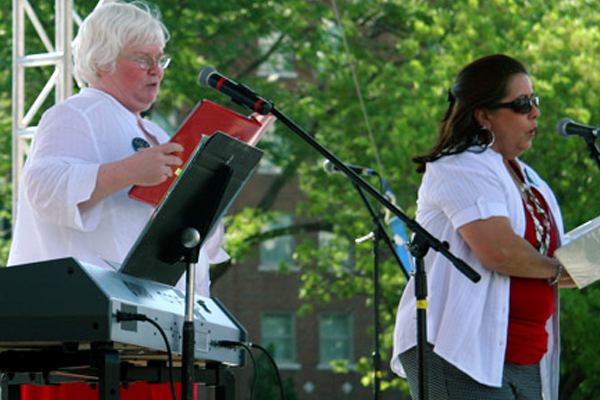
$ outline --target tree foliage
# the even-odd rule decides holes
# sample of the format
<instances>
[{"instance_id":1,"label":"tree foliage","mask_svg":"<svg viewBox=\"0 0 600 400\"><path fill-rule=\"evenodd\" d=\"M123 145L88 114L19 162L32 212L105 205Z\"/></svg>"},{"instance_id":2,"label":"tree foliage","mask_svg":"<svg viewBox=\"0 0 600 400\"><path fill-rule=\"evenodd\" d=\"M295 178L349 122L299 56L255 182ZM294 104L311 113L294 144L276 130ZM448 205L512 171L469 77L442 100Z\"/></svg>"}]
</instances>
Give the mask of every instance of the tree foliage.
<instances>
[{"instance_id":1,"label":"tree foliage","mask_svg":"<svg viewBox=\"0 0 600 400\"><path fill-rule=\"evenodd\" d=\"M219 95L195 84L198 70L207 63L258 91L346 163L375 167L389 182L401 207L412 217L420 178L409 158L428 149L433 143L441 116L446 108L447 91L460 68L479 56L504 52L521 60L529 67L536 92L542 98L542 113L533 149L522 156L552 185L562 206L567 230L598 215L600 173L588 156L583 140L559 138L554 132L557 120L566 116L588 124L600 124L600 72L595 61L600 47L600 2L589 0L330 0L227 1L155 0L172 35L166 51L174 57L164 82L161 97L152 112L175 127L201 97L235 108ZM373 290L371 248L368 242L348 251L348 242L372 230L372 222L361 200L345 177L325 175L321 167L322 157L280 124L263 146L270 161L282 172L258 207L229 217L233 262L239 262L264 233L262 226L271 219L273 200L283 185L297 179L305 197L297 208L298 215L316 222L312 229L329 229L339 237L324 248L305 240L296 249L296 261L302 266L303 298L327 301L330 296L364 296L368 300ZM585 290L562 291L562 398L592 399L600 385L599 343L593 337L600 330L598 286L593 285ZM0 81L5 90L0 93L0 126L5 134L0 137L0 171L2 207L10 208L10 62L11 33L9 0L0 1L2 54ZM388 257L381 270L383 297L381 308L383 357L388 362L395 309L405 282L396 264ZM298 74L298 79L272 79L256 76L257 68L282 56ZM74 1L79 12L85 16L96 4L93 0ZM403 386L399 379L386 373L384 386ZM358 100L356 82L364 99L368 125ZM273 38L267 47L257 47L258 39ZM49 7L50 3L34 2L34 7ZM351 65L355 68L357 83L353 78ZM360 363L367 371L368 359ZM341 26L337 20L335 10L339 11Z\"/></svg>"}]
</instances>

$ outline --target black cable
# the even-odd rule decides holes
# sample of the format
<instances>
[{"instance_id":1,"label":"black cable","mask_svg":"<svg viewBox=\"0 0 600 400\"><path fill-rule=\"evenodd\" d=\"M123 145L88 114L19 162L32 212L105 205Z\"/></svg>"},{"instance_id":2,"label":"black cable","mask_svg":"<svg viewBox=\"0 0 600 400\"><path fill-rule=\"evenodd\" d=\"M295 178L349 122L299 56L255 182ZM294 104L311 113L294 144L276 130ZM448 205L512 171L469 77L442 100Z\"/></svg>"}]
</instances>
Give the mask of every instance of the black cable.
<instances>
[{"instance_id":1,"label":"black cable","mask_svg":"<svg viewBox=\"0 0 600 400\"><path fill-rule=\"evenodd\" d=\"M254 383L256 382L257 374L256 363L254 357L250 348L256 348L262 351L267 357L271 363L274 368L277 379L279 386L280 392L280 396L281 400L285 400L285 396L283 384L279 370L276 363L274 359L271 355L266 349L259 345L252 343L247 344L242 342L236 341L218 341L216 344L226 347L234 347L238 346L243 347L247 350L251 357L254 365L255 374L251 388L251 400L253 399L254 391Z\"/></svg>"},{"instance_id":2,"label":"black cable","mask_svg":"<svg viewBox=\"0 0 600 400\"><path fill-rule=\"evenodd\" d=\"M239 342L241 343L238 344L243 347L247 352L250 357L251 360L253 365L253 377L251 385L250 394L250 400L254 400L254 396L255 386L257 381L258 373L256 361L250 347L244 343Z\"/></svg>"},{"instance_id":3,"label":"black cable","mask_svg":"<svg viewBox=\"0 0 600 400\"><path fill-rule=\"evenodd\" d=\"M238 347L236 346L242 347L246 350L252 362L253 368L253 378L251 383L250 394L250 400L254 400L254 393L255 387L257 380L258 375L257 364L253 353L251 350L250 345L242 342L236 341L219 341L215 344L225 347Z\"/></svg>"},{"instance_id":4,"label":"black cable","mask_svg":"<svg viewBox=\"0 0 600 400\"><path fill-rule=\"evenodd\" d=\"M177 396L174 383L173 366L173 358L171 349L170 344L166 335L162 327L155 321L142 314L133 313L129 313L118 311L116 317L118 322L125 321L139 321L148 322L155 326L161 335L163 339L167 349L168 362L169 362L168 370L169 376L169 381L171 390L172 400L178 400Z\"/></svg>"},{"instance_id":5,"label":"black cable","mask_svg":"<svg viewBox=\"0 0 600 400\"><path fill-rule=\"evenodd\" d=\"M253 347L258 349L262 351L267 357L273 366L275 371L279 386L281 400L285 400L284 388L283 385L279 370L276 363L274 359L266 349L259 345L252 343L250 343L250 347Z\"/></svg>"}]
</instances>

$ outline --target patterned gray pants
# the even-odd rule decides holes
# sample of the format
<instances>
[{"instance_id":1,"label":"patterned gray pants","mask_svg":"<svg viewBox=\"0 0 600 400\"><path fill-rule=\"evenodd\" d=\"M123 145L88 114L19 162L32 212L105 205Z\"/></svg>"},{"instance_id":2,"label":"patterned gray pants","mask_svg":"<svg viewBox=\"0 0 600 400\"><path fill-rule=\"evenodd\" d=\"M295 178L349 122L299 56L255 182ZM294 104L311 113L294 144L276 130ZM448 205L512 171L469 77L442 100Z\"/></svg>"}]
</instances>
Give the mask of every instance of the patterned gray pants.
<instances>
[{"instance_id":1,"label":"patterned gray pants","mask_svg":"<svg viewBox=\"0 0 600 400\"><path fill-rule=\"evenodd\" d=\"M539 363L531 365L517 365L505 362L502 387L498 388L482 385L434 353L432 345L428 344L425 351L427 362L429 397L432 400L542 400L541 381ZM415 346L399 356L407 375L412 398L416 400L419 399L418 362L418 353Z\"/></svg>"}]
</instances>

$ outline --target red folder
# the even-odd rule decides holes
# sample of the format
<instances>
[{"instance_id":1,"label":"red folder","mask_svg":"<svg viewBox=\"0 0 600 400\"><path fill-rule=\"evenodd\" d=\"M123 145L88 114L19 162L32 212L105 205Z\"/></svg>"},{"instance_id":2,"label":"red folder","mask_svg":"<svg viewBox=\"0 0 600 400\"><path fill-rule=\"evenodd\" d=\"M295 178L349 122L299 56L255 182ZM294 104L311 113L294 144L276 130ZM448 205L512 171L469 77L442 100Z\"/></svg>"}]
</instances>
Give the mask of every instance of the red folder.
<instances>
[{"instance_id":1,"label":"red folder","mask_svg":"<svg viewBox=\"0 0 600 400\"><path fill-rule=\"evenodd\" d=\"M184 166L201 141L203 135L211 135L218 131L225 133L242 141L254 147L276 119L272 114L265 116L255 113L247 117L220 106L207 100L202 100L188 116L171 141L179 143L184 147L184 151L178 155L183 161ZM154 186L134 186L128 194L131 198L145 202L154 206L159 204L179 174L180 168L173 168L174 174L164 182Z\"/></svg>"}]
</instances>

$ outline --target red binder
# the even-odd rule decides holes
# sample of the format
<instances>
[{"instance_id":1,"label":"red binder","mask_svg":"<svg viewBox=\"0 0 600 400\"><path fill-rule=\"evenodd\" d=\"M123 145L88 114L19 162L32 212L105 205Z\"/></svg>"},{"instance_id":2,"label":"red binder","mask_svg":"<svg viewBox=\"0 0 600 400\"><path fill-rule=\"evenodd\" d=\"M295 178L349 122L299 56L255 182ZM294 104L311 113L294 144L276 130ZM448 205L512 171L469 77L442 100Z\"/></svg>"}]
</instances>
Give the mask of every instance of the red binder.
<instances>
[{"instance_id":1,"label":"red binder","mask_svg":"<svg viewBox=\"0 0 600 400\"><path fill-rule=\"evenodd\" d=\"M276 118L271 114L265 116L255 113L247 117L220 106L207 100L202 100L188 116L171 140L173 142L179 143L184 147L184 151L179 154L185 165L192 154L201 141L203 135L211 135L218 131L225 133L240 140L249 145L256 145L261 138L274 122ZM164 182L155 186L134 186L128 194L131 198L145 202L156 207L163 198L179 174L177 168L173 168L174 174Z\"/></svg>"}]
</instances>

